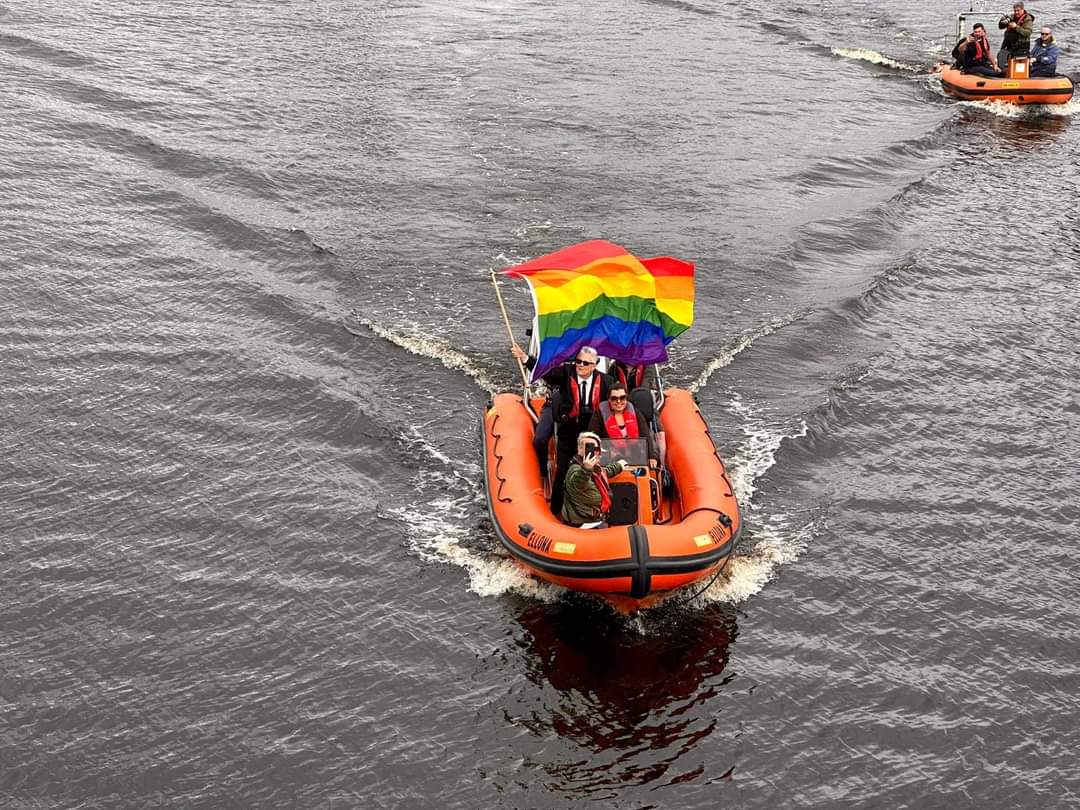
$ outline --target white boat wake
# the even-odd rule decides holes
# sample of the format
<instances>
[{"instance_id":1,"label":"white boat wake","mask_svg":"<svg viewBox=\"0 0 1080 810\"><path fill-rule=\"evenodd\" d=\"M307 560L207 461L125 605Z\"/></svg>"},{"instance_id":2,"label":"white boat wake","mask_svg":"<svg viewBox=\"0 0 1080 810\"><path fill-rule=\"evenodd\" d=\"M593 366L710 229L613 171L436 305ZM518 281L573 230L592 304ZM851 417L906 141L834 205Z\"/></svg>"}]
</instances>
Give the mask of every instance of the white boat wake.
<instances>
[{"instance_id":1,"label":"white boat wake","mask_svg":"<svg viewBox=\"0 0 1080 810\"><path fill-rule=\"evenodd\" d=\"M513 593L550 603L566 595L565 589L538 580L495 547L486 524L486 508L479 484L480 470L478 464L451 460L416 433L407 440L436 463L417 471L418 502L389 509L386 514L403 525L412 552L427 562L451 564L463 570L468 578L468 590L483 598ZM729 410L741 419L744 439L727 462L731 480L742 511L745 529L741 546L729 563L725 572L694 598L694 604L742 603L757 593L774 577L778 568L797 559L819 527L815 522L802 523L784 514L771 512L754 501L756 482L775 465L777 452L783 441L806 435L806 423L801 421L791 430L780 430L766 422L758 411L735 398ZM663 601L665 605L693 595L700 584L695 584Z\"/></svg>"},{"instance_id":2,"label":"white boat wake","mask_svg":"<svg viewBox=\"0 0 1080 810\"><path fill-rule=\"evenodd\" d=\"M468 577L468 590L482 598L514 593L549 603L565 596L566 590L539 580L502 553L493 541L487 519L479 463L449 456L425 438L427 432L418 428L407 429L401 437L414 452L427 456L433 463L420 466L413 484L418 495L414 503L390 508L383 513L403 526L411 551L428 563L446 563L462 569ZM758 482L776 463L777 452L784 440L806 436L806 422L786 427L770 424L761 412L735 396L728 411L739 419L744 438L732 455L725 459L744 522L743 541L723 573L698 594L700 583L673 594L663 605L694 595L694 604L741 603L757 593L773 578L778 567L797 559L819 527L813 522L800 522L786 515L769 512L754 500ZM437 360L448 368L464 372L486 391L495 392L500 386L486 370L443 340L425 335L403 335L360 316L359 322L375 334L416 355ZM744 335L710 361L689 388L694 392L705 386L713 374L758 340L805 316L799 311L769 321Z\"/></svg>"},{"instance_id":3,"label":"white boat wake","mask_svg":"<svg viewBox=\"0 0 1080 810\"><path fill-rule=\"evenodd\" d=\"M405 334L389 329L366 317L356 314L357 322L376 335L401 348L415 355L436 360L449 369L462 372L473 380L486 392L494 394L502 387L484 368L477 365L466 355L456 349L444 340L421 333Z\"/></svg>"},{"instance_id":4,"label":"white boat wake","mask_svg":"<svg viewBox=\"0 0 1080 810\"><path fill-rule=\"evenodd\" d=\"M796 560L805 548L818 527L812 522L801 525L786 514L768 511L754 500L758 482L776 463L776 454L785 440L796 439L806 435L807 425L802 419L790 430L779 429L763 419L761 412L747 405L735 396L728 410L741 419L744 438L735 452L727 461L728 470L742 514L744 529L743 549L731 559L723 576L716 579L699 597L704 602L740 603L757 593L773 578L778 567Z\"/></svg>"},{"instance_id":5,"label":"white boat wake","mask_svg":"<svg viewBox=\"0 0 1080 810\"><path fill-rule=\"evenodd\" d=\"M688 386L691 393L696 393L706 385L715 372L729 365L737 355L755 343L758 339L772 334L784 327L808 315L809 310L799 310L779 318L775 318L759 326L755 329L741 336L734 344L720 349L719 353L710 361L706 365L694 382Z\"/></svg>"},{"instance_id":6,"label":"white boat wake","mask_svg":"<svg viewBox=\"0 0 1080 810\"><path fill-rule=\"evenodd\" d=\"M843 48L834 48L830 51L835 55L843 58L867 62L907 72L925 72L926 66L907 63L893 59L876 51L858 48L853 49Z\"/></svg>"},{"instance_id":7,"label":"white boat wake","mask_svg":"<svg viewBox=\"0 0 1080 810\"><path fill-rule=\"evenodd\" d=\"M957 101L958 104L981 110L1002 118L1019 119L1035 119L1043 117L1070 117L1080 111L1080 100L1074 99L1064 104L1057 104L1047 105L1041 104L1019 105L997 100L991 101Z\"/></svg>"}]
</instances>

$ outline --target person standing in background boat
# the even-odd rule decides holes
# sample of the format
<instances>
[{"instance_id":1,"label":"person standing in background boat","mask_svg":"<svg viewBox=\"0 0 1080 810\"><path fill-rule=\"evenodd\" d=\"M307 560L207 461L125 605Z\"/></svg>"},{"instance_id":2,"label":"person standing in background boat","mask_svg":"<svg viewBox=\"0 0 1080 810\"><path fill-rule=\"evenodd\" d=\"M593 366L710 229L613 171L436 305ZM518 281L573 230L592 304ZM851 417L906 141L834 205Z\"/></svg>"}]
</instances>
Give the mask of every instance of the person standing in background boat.
<instances>
[{"instance_id":1,"label":"person standing in background boat","mask_svg":"<svg viewBox=\"0 0 1080 810\"><path fill-rule=\"evenodd\" d=\"M575 453L579 434L587 428L594 412L608 395L612 379L597 369L599 354L593 347L583 346L572 363L564 363L545 374L542 379L556 395L551 399L551 413L558 426L556 451L557 469L551 492L551 509L556 516L561 513L564 491L564 482L570 462ZM510 352L530 370L536 365L536 359L514 344ZM546 459L546 438L543 450L537 448L542 464ZM539 438L533 438L535 446Z\"/></svg>"},{"instance_id":2,"label":"person standing in background boat","mask_svg":"<svg viewBox=\"0 0 1080 810\"><path fill-rule=\"evenodd\" d=\"M1034 16L1025 10L1023 1L1018 0L1014 3L1012 15L1005 15L999 20L998 27L1004 31L1002 46L998 54L997 64L1007 71L1009 57L1019 57L1026 56L1029 51L1034 20Z\"/></svg>"},{"instance_id":3,"label":"person standing in background boat","mask_svg":"<svg viewBox=\"0 0 1080 810\"><path fill-rule=\"evenodd\" d=\"M956 66L965 73L994 77L998 77L1002 74L999 66L993 57L987 33L982 23L976 23L973 27L972 33L959 41L952 51L952 55L956 62Z\"/></svg>"},{"instance_id":4,"label":"person standing in background boat","mask_svg":"<svg viewBox=\"0 0 1080 810\"><path fill-rule=\"evenodd\" d=\"M1041 29L1040 36L1035 42L1031 49L1032 66L1029 73L1030 77L1051 77L1057 74L1057 62L1059 50L1050 27L1046 26Z\"/></svg>"},{"instance_id":5,"label":"person standing in background boat","mask_svg":"<svg viewBox=\"0 0 1080 810\"><path fill-rule=\"evenodd\" d=\"M610 509L612 501L609 477L617 474L628 466L624 459L602 467L599 462L601 455L600 440L597 434L585 431L578 435L575 446L576 452L569 461L569 468L565 474L565 494L559 516L566 524L582 528L604 528L607 513Z\"/></svg>"}]
</instances>

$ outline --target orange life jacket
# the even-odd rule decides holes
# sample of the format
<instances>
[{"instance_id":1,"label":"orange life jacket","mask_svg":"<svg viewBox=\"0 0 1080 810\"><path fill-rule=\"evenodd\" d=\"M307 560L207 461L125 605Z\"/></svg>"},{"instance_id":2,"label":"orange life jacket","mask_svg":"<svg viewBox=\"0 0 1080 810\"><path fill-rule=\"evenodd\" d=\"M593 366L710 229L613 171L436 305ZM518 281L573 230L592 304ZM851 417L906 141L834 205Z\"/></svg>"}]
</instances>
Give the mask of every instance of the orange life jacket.
<instances>
[{"instance_id":1,"label":"orange life jacket","mask_svg":"<svg viewBox=\"0 0 1080 810\"><path fill-rule=\"evenodd\" d=\"M636 414L632 405L628 403L623 413L624 417L624 426L619 426L615 415L606 402L601 404L601 413L604 419L606 435L610 438L626 438L633 439L640 438Z\"/></svg>"},{"instance_id":2,"label":"orange life jacket","mask_svg":"<svg viewBox=\"0 0 1080 810\"><path fill-rule=\"evenodd\" d=\"M983 36L974 38L975 49L974 62L979 63L987 60L990 52L990 48L987 36L984 34Z\"/></svg>"},{"instance_id":3,"label":"orange life jacket","mask_svg":"<svg viewBox=\"0 0 1080 810\"><path fill-rule=\"evenodd\" d=\"M580 393L578 378L577 374L571 374L571 382L569 386L572 403L571 408L566 417L572 420L579 418L581 412ZM601 386L602 376L598 371L594 371L590 379L590 407L594 412L599 406L601 395Z\"/></svg>"}]
</instances>

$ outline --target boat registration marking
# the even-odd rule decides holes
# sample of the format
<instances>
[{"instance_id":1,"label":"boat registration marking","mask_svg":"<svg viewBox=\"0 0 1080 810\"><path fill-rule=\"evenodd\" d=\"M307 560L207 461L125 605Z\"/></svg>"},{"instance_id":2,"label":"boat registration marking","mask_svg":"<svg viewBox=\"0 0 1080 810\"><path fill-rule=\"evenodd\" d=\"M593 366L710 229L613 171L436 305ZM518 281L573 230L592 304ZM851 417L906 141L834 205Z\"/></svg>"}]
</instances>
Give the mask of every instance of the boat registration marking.
<instances>
[{"instance_id":1,"label":"boat registration marking","mask_svg":"<svg viewBox=\"0 0 1080 810\"><path fill-rule=\"evenodd\" d=\"M556 553L565 554L574 554L576 548L576 544L563 542L556 542L554 545L552 550Z\"/></svg>"},{"instance_id":2,"label":"boat registration marking","mask_svg":"<svg viewBox=\"0 0 1080 810\"><path fill-rule=\"evenodd\" d=\"M697 547L703 547L712 544L713 540L707 533L702 535L698 535L693 538L694 542Z\"/></svg>"},{"instance_id":3,"label":"boat registration marking","mask_svg":"<svg viewBox=\"0 0 1080 810\"><path fill-rule=\"evenodd\" d=\"M1020 83L1015 81L1006 81L1001 84L1001 88L1016 88L1020 87Z\"/></svg>"}]
</instances>

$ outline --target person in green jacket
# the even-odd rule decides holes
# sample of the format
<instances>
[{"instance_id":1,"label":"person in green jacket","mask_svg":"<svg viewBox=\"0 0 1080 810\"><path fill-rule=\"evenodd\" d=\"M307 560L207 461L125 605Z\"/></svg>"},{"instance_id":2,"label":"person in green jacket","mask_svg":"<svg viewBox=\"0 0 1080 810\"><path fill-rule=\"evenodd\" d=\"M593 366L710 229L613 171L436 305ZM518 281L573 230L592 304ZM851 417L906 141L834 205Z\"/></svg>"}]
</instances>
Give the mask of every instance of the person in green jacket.
<instances>
[{"instance_id":1,"label":"person in green jacket","mask_svg":"<svg viewBox=\"0 0 1080 810\"><path fill-rule=\"evenodd\" d=\"M1025 10L1024 3L1020 0L1013 4L1013 15L1005 15L999 20L998 27L1004 31L1002 46L998 56L998 64L1003 71L1007 70L1009 57L1017 57L1026 56L1029 51L1034 20L1034 16Z\"/></svg>"},{"instance_id":2,"label":"person in green jacket","mask_svg":"<svg viewBox=\"0 0 1080 810\"><path fill-rule=\"evenodd\" d=\"M626 468L627 463L624 459L605 466L600 466L600 438L594 433L586 431L580 434L577 441L577 454L572 458L566 474L561 518L565 523L582 528L605 528L606 515L611 505L611 490L608 478Z\"/></svg>"}]
</instances>

